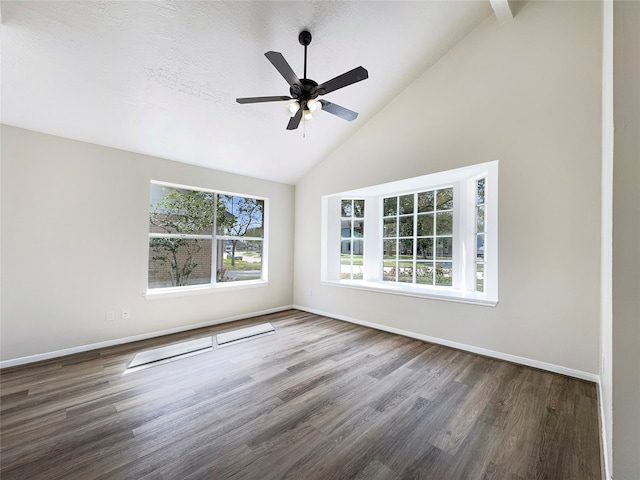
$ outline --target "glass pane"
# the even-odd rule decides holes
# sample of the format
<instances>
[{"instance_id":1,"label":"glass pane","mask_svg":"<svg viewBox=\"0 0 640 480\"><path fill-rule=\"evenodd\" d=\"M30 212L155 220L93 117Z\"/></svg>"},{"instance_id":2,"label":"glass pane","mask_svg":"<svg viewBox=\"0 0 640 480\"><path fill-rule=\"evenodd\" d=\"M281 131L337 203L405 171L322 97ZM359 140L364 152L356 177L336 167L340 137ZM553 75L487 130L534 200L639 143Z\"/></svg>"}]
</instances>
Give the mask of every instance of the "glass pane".
<instances>
[{"instance_id":1,"label":"glass pane","mask_svg":"<svg viewBox=\"0 0 640 480\"><path fill-rule=\"evenodd\" d=\"M424 192L418 193L418 213L427 212L432 212L434 209L434 191Z\"/></svg>"},{"instance_id":2,"label":"glass pane","mask_svg":"<svg viewBox=\"0 0 640 480\"><path fill-rule=\"evenodd\" d=\"M476 215L477 223L477 232L482 234L485 230L485 206L483 205L477 207L477 217Z\"/></svg>"},{"instance_id":3,"label":"glass pane","mask_svg":"<svg viewBox=\"0 0 640 480\"><path fill-rule=\"evenodd\" d=\"M217 234L226 235L256 237L263 238L263 219L264 201L258 199L226 195L218 195L217 216Z\"/></svg>"},{"instance_id":4,"label":"glass pane","mask_svg":"<svg viewBox=\"0 0 640 480\"><path fill-rule=\"evenodd\" d=\"M484 178L477 181L477 204L484 204L485 202L485 180Z\"/></svg>"},{"instance_id":5,"label":"glass pane","mask_svg":"<svg viewBox=\"0 0 640 480\"><path fill-rule=\"evenodd\" d=\"M399 217L399 236L404 237L413 236L413 227L414 219L413 215L409 216Z\"/></svg>"},{"instance_id":6,"label":"glass pane","mask_svg":"<svg viewBox=\"0 0 640 480\"><path fill-rule=\"evenodd\" d=\"M433 260L433 238L422 238L417 240L417 260Z\"/></svg>"},{"instance_id":7,"label":"glass pane","mask_svg":"<svg viewBox=\"0 0 640 480\"><path fill-rule=\"evenodd\" d=\"M433 285L434 268L432 263L421 262L417 262L416 267L416 283L420 284L424 284Z\"/></svg>"},{"instance_id":8,"label":"glass pane","mask_svg":"<svg viewBox=\"0 0 640 480\"><path fill-rule=\"evenodd\" d=\"M385 198L383 202L383 216L388 216L395 215L397 212L397 202L398 198L396 197L388 197L390 198Z\"/></svg>"},{"instance_id":9,"label":"glass pane","mask_svg":"<svg viewBox=\"0 0 640 480\"><path fill-rule=\"evenodd\" d=\"M410 214L414 212L414 197L413 193L408 195L404 195L399 197L399 214Z\"/></svg>"},{"instance_id":10,"label":"glass pane","mask_svg":"<svg viewBox=\"0 0 640 480\"><path fill-rule=\"evenodd\" d=\"M435 275L435 285L442 286L452 286L452 262L436 262Z\"/></svg>"},{"instance_id":11,"label":"glass pane","mask_svg":"<svg viewBox=\"0 0 640 480\"><path fill-rule=\"evenodd\" d=\"M353 261L356 263L362 264L363 248L364 244L363 240L353 240L352 243L352 254L354 257Z\"/></svg>"},{"instance_id":12,"label":"glass pane","mask_svg":"<svg viewBox=\"0 0 640 480\"><path fill-rule=\"evenodd\" d=\"M352 200L342 200L341 203L341 216L344 217L351 217L353 212L352 205Z\"/></svg>"},{"instance_id":13,"label":"glass pane","mask_svg":"<svg viewBox=\"0 0 640 480\"><path fill-rule=\"evenodd\" d=\"M360 265L354 264L352 267L352 279L355 280L362 280L364 275L363 274L363 267L360 263Z\"/></svg>"},{"instance_id":14,"label":"glass pane","mask_svg":"<svg viewBox=\"0 0 640 480\"><path fill-rule=\"evenodd\" d=\"M218 266L216 276L217 282L229 282L262 279L262 241L249 241L233 240L231 251L225 251L223 260L216 262Z\"/></svg>"},{"instance_id":15,"label":"glass pane","mask_svg":"<svg viewBox=\"0 0 640 480\"><path fill-rule=\"evenodd\" d=\"M396 257L396 240L384 240L383 243L384 252L383 253L383 258L386 259L395 259Z\"/></svg>"},{"instance_id":16,"label":"glass pane","mask_svg":"<svg viewBox=\"0 0 640 480\"><path fill-rule=\"evenodd\" d=\"M354 216L360 218L364 217L365 205L365 200L354 200Z\"/></svg>"},{"instance_id":17,"label":"glass pane","mask_svg":"<svg viewBox=\"0 0 640 480\"><path fill-rule=\"evenodd\" d=\"M392 237L397 235L397 222L396 218L385 218L383 224L384 222L383 229L383 236L386 237Z\"/></svg>"},{"instance_id":18,"label":"glass pane","mask_svg":"<svg viewBox=\"0 0 640 480\"><path fill-rule=\"evenodd\" d=\"M437 202L436 206L438 211L445 210L449 210L453 208L453 188L448 188L446 189L438 190L436 196L437 194Z\"/></svg>"},{"instance_id":19,"label":"glass pane","mask_svg":"<svg viewBox=\"0 0 640 480\"><path fill-rule=\"evenodd\" d=\"M403 239L399 241L399 253L402 259L403 258L413 258L413 239Z\"/></svg>"},{"instance_id":20,"label":"glass pane","mask_svg":"<svg viewBox=\"0 0 640 480\"><path fill-rule=\"evenodd\" d=\"M342 241L341 242L341 254L348 254L350 259L351 251L351 240L344 240Z\"/></svg>"},{"instance_id":21,"label":"glass pane","mask_svg":"<svg viewBox=\"0 0 640 480\"><path fill-rule=\"evenodd\" d=\"M355 220L353 223L353 236L356 237L362 238L364 234L364 220Z\"/></svg>"},{"instance_id":22,"label":"glass pane","mask_svg":"<svg viewBox=\"0 0 640 480\"><path fill-rule=\"evenodd\" d=\"M213 209L214 197L213 193L189 190L151 184L150 194L149 229L150 233L176 233L213 235Z\"/></svg>"},{"instance_id":23,"label":"glass pane","mask_svg":"<svg viewBox=\"0 0 640 480\"><path fill-rule=\"evenodd\" d=\"M436 235L453 235L453 212L443 212L436 214Z\"/></svg>"},{"instance_id":24,"label":"glass pane","mask_svg":"<svg viewBox=\"0 0 640 480\"><path fill-rule=\"evenodd\" d=\"M212 240L194 239L154 238L149 240L149 261L148 284L149 288L156 288L207 284L211 283L212 251Z\"/></svg>"},{"instance_id":25,"label":"glass pane","mask_svg":"<svg viewBox=\"0 0 640 480\"><path fill-rule=\"evenodd\" d=\"M477 261L483 262L484 260L485 254L484 249L485 251L485 235L477 235L476 238L476 253Z\"/></svg>"},{"instance_id":26,"label":"glass pane","mask_svg":"<svg viewBox=\"0 0 640 480\"><path fill-rule=\"evenodd\" d=\"M484 264L482 263L477 263L476 266L476 291L483 292L484 292Z\"/></svg>"},{"instance_id":27,"label":"glass pane","mask_svg":"<svg viewBox=\"0 0 640 480\"><path fill-rule=\"evenodd\" d=\"M451 260L452 258L453 242L451 237L437 237L436 240L436 260Z\"/></svg>"},{"instance_id":28,"label":"glass pane","mask_svg":"<svg viewBox=\"0 0 640 480\"><path fill-rule=\"evenodd\" d=\"M341 237L344 238L351 238L352 234L352 224L351 220L341 220Z\"/></svg>"},{"instance_id":29,"label":"glass pane","mask_svg":"<svg viewBox=\"0 0 640 480\"><path fill-rule=\"evenodd\" d=\"M385 261L385 264L383 268L383 280L388 281L396 281L396 269L395 264L387 265Z\"/></svg>"},{"instance_id":30,"label":"glass pane","mask_svg":"<svg viewBox=\"0 0 640 480\"><path fill-rule=\"evenodd\" d=\"M350 279L351 277L351 270L352 272L351 263L351 256L349 255L342 255L341 257L340 274L340 278L343 279Z\"/></svg>"},{"instance_id":31,"label":"glass pane","mask_svg":"<svg viewBox=\"0 0 640 480\"><path fill-rule=\"evenodd\" d=\"M433 235L434 225L434 214L422 214L417 216L417 236L429 236Z\"/></svg>"},{"instance_id":32,"label":"glass pane","mask_svg":"<svg viewBox=\"0 0 640 480\"><path fill-rule=\"evenodd\" d=\"M398 269L398 281L406 283L413 283L413 262L399 262Z\"/></svg>"}]
</instances>

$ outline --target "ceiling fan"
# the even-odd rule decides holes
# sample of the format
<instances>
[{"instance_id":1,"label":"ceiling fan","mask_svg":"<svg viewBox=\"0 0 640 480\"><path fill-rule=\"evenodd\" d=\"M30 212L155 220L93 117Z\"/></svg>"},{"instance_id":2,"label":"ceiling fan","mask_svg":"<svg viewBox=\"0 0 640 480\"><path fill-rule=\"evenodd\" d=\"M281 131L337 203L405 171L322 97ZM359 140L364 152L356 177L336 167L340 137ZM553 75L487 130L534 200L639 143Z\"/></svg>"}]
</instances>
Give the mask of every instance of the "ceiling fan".
<instances>
[{"instance_id":1,"label":"ceiling fan","mask_svg":"<svg viewBox=\"0 0 640 480\"><path fill-rule=\"evenodd\" d=\"M318 97L368 78L368 73L366 69L360 66L321 84L307 78L307 47L311 42L312 38L311 33L305 30L299 34L299 43L304 46L304 74L302 79L298 77L280 52L270 51L264 54L267 58L290 85L290 96L274 96L237 98L236 101L241 104L280 101L294 100L288 107L291 118L287 126L287 130L293 130L297 129L303 117L307 120L311 120L313 114L319 108L348 121L351 121L358 117L358 113L333 103L329 102Z\"/></svg>"}]
</instances>

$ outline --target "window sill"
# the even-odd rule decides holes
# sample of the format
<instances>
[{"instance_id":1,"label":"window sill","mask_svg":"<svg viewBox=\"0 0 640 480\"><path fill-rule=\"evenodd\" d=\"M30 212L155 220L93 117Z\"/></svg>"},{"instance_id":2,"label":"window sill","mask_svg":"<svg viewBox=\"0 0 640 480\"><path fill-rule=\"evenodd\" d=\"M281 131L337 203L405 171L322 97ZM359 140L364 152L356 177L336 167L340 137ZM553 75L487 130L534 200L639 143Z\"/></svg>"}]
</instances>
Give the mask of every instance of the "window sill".
<instances>
[{"instance_id":1,"label":"window sill","mask_svg":"<svg viewBox=\"0 0 640 480\"><path fill-rule=\"evenodd\" d=\"M215 286L209 285L182 287L178 287L158 288L146 291L143 295L147 300L151 300L167 298L171 298L206 294L227 292L252 288L266 287L270 282L263 280L251 280L240 282L232 282L217 284Z\"/></svg>"},{"instance_id":2,"label":"window sill","mask_svg":"<svg viewBox=\"0 0 640 480\"><path fill-rule=\"evenodd\" d=\"M431 288L409 284L401 284L376 282L356 280L342 280L340 281L323 281L322 284L332 286L343 287L362 290L373 291L382 293L409 296L454 302L495 307L498 303L497 299L489 299L486 294L475 292L467 292L458 290L440 289L436 287Z\"/></svg>"}]
</instances>

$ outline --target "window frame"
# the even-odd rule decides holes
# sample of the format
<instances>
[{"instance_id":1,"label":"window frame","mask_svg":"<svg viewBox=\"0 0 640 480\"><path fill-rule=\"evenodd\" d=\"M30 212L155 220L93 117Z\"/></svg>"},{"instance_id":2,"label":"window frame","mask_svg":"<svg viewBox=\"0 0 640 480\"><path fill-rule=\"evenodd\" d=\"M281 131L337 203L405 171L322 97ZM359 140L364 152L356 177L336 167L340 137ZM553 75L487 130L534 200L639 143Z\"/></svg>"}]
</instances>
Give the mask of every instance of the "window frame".
<instances>
[{"instance_id":1,"label":"window frame","mask_svg":"<svg viewBox=\"0 0 640 480\"><path fill-rule=\"evenodd\" d=\"M417 191L388 196L380 197L382 212L381 210L383 228L382 235L383 248L381 252L382 257L383 269L380 279L384 282L403 283L431 286L439 286L436 273L438 264L453 264L452 259L438 259L437 248L439 240L449 239L451 246L451 257L453 257L454 234L453 229L454 210L453 185L448 185L437 188L421 189ZM417 260L420 240L431 241L432 260ZM439 231L438 218L439 214L451 215L451 231L443 233ZM431 275L432 279L430 283L417 282L418 266L431 268ZM440 193L451 189L451 207L440 208L438 197ZM432 194L433 204L431 210L420 211L420 195ZM431 215L431 233L420 233L420 218ZM411 197L411 206L409 212L401 211L402 198ZM393 258L384 258L392 255L385 255L386 243L395 242ZM410 224L410 234L402 234L401 224L403 219L408 219ZM387 234L385 227L388 221L395 219L395 227L392 235ZM395 199L395 209L392 214L387 214L387 201L391 199ZM410 258L400 259L401 255L407 256L407 250L400 247L402 243L406 244L408 241L411 246ZM401 268L409 268L411 272L410 280L400 275ZM390 279L385 272L389 266L393 266L394 279Z\"/></svg>"},{"instance_id":2,"label":"window frame","mask_svg":"<svg viewBox=\"0 0 640 480\"><path fill-rule=\"evenodd\" d=\"M341 223L341 257L340 261L341 267L341 279L345 276L344 266L349 265L349 280L357 280L354 278L356 262L354 264L356 255L354 246L357 242L361 244L362 252L362 257L364 260L364 240L366 236L364 212L361 217L356 214L355 202L362 202L362 211L365 211L365 200L357 198L341 198L341 215L340 219ZM348 252L349 264L345 263L343 248L344 242L348 242L350 247ZM350 201L350 215L346 216L344 211L343 204ZM356 221L362 224L362 232L360 236L356 235ZM345 236L343 226L344 222L349 222L349 236Z\"/></svg>"},{"instance_id":3,"label":"window frame","mask_svg":"<svg viewBox=\"0 0 640 480\"><path fill-rule=\"evenodd\" d=\"M489 162L353 190L323 196L321 222L321 283L333 286L367 290L391 294L404 295L490 306L498 304L498 160ZM453 186L454 213L453 218L453 281L451 287L383 281L383 197L401 196L410 193L442 189L448 186ZM363 280L340 280L336 266L339 262L335 251L339 251L340 201L349 198L365 198L365 222L369 234L365 236L364 276ZM485 177L485 235L484 258L484 292L476 291L476 262L477 258L476 233L476 207L477 181ZM416 234L414 223L414 239Z\"/></svg>"},{"instance_id":4,"label":"window frame","mask_svg":"<svg viewBox=\"0 0 640 480\"><path fill-rule=\"evenodd\" d=\"M145 294L148 299L174 297L258 287L268 285L268 232L269 198L241 193L237 193L169 182L156 180L149 180L149 186L150 192L153 185L177 189L209 193L213 195L214 207L214 217L210 234L153 233L147 230L147 286ZM149 240L153 238L174 238L211 240L211 279L209 283L188 285L149 288ZM250 237L218 233L217 211L216 207L219 195L255 199L263 202L262 215L262 237ZM258 241L262 242L261 255L261 278L257 279L222 282L217 281L217 260L219 245L222 245L224 255L224 244L226 240ZM147 209L147 221L150 210Z\"/></svg>"}]
</instances>

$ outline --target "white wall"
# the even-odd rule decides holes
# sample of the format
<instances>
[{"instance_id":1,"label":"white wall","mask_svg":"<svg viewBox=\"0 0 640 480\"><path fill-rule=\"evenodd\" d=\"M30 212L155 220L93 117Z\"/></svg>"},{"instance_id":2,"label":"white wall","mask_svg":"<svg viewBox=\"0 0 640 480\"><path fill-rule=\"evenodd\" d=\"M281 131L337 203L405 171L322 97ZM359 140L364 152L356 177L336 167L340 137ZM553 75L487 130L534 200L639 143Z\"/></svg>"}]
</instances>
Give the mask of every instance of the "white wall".
<instances>
[{"instance_id":1,"label":"white wall","mask_svg":"<svg viewBox=\"0 0 640 480\"><path fill-rule=\"evenodd\" d=\"M2 289L1 360L6 361L197 324L216 321L289 306L292 302L294 187L207 169L28 131L2 125L1 201L2 213ZM270 240L269 259L270 284L266 287L185 297L148 300L143 297L147 280L149 183L151 179L266 197L270 200L269 221ZM126 321L118 318L122 306L130 307L131 319ZM105 310L116 310L116 322L105 322Z\"/></svg>"},{"instance_id":2,"label":"white wall","mask_svg":"<svg viewBox=\"0 0 640 480\"><path fill-rule=\"evenodd\" d=\"M598 2L529 2L519 7L514 20L499 27L494 17L487 20L296 185L296 239L294 303L301 307L485 349L594 375L599 372L601 101L602 6ZM320 196L328 194L497 159L500 163L499 208L499 305L493 308L346 289L320 285ZM370 72L370 81L375 81L375 72Z\"/></svg>"},{"instance_id":3,"label":"white wall","mask_svg":"<svg viewBox=\"0 0 640 480\"><path fill-rule=\"evenodd\" d=\"M612 473L616 480L640 480L640 236L640 3L615 1L614 6L614 120L615 124L613 174L613 464Z\"/></svg>"}]
</instances>

